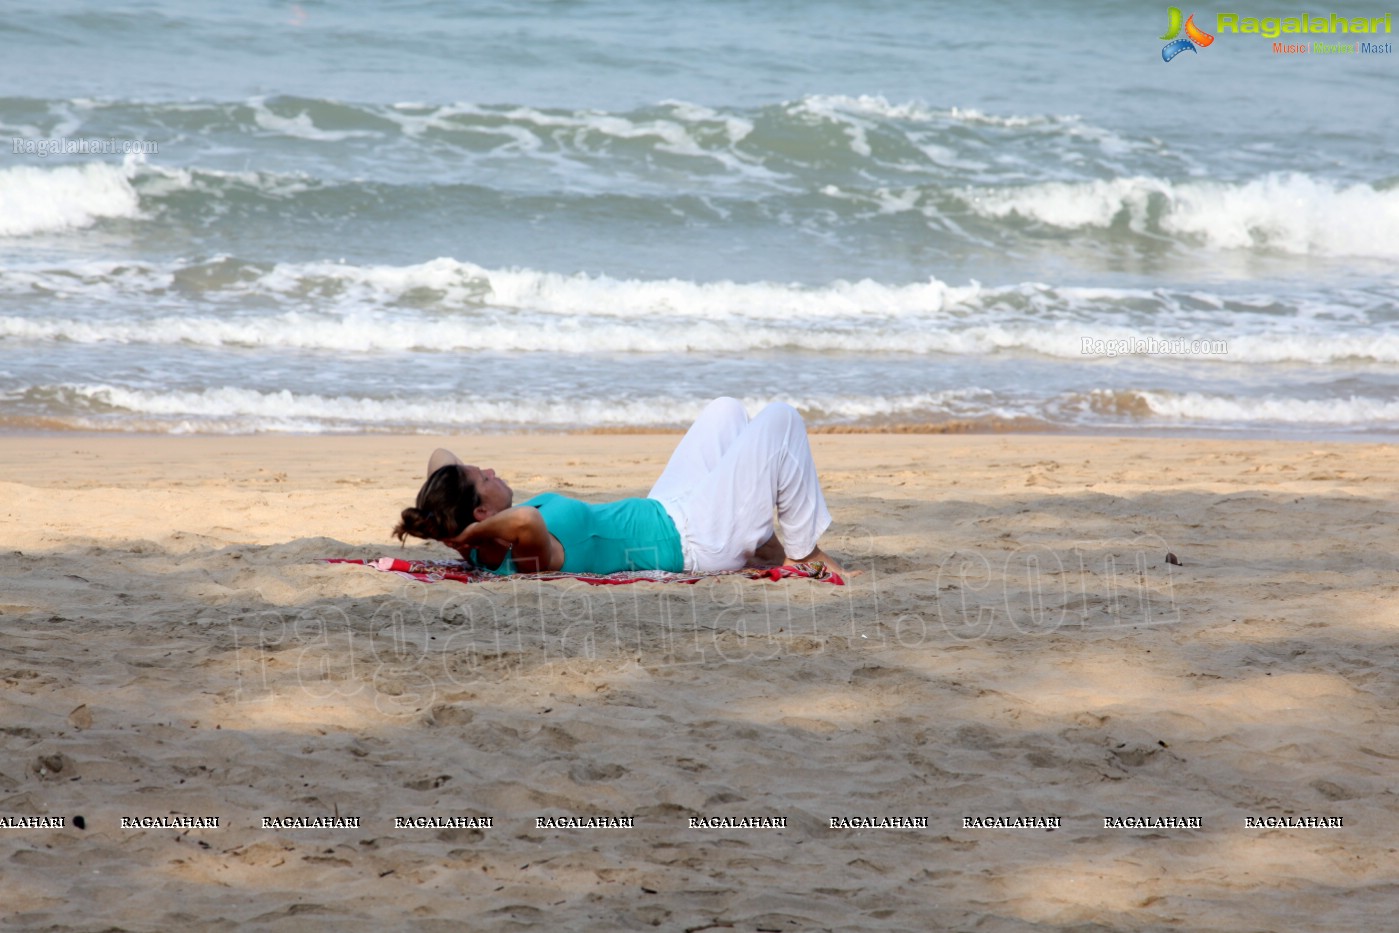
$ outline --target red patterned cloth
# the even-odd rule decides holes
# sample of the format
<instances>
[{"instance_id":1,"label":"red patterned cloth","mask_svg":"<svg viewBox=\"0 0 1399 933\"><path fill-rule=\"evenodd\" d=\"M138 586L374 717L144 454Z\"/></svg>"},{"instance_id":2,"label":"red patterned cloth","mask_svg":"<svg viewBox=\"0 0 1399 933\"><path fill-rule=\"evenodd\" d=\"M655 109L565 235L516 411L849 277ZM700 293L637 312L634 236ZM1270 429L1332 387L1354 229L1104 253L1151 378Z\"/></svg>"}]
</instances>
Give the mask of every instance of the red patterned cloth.
<instances>
[{"instance_id":1,"label":"red patterned cloth","mask_svg":"<svg viewBox=\"0 0 1399 933\"><path fill-rule=\"evenodd\" d=\"M425 582L454 581L464 583L473 583L516 579L546 581L577 580L594 585L614 585L644 582L693 584L703 579L728 576L739 576L776 581L791 577L811 579L836 585L845 585L842 576L830 571L820 562L816 562L769 568L748 568L731 571L696 573L676 573L661 571L624 571L611 574L572 574L557 572L500 576L460 561L428 561L383 557L375 560L325 559L327 563L362 565Z\"/></svg>"}]
</instances>

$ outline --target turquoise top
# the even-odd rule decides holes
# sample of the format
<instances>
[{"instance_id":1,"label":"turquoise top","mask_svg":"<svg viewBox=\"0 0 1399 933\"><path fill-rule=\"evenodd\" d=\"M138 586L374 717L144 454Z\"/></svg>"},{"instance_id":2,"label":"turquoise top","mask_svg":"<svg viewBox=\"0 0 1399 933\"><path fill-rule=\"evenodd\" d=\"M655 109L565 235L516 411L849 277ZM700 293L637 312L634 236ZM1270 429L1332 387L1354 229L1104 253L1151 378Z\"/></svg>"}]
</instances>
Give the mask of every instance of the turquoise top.
<instances>
[{"instance_id":1,"label":"turquoise top","mask_svg":"<svg viewBox=\"0 0 1399 933\"><path fill-rule=\"evenodd\" d=\"M656 570L680 572L685 568L680 536L673 521L660 501L644 498L629 498L602 504L593 504L554 493L545 493L528 500L522 506L537 508L544 519L547 529L564 546L563 572L603 574L626 570ZM504 576L515 572L514 559L509 554L495 572Z\"/></svg>"}]
</instances>

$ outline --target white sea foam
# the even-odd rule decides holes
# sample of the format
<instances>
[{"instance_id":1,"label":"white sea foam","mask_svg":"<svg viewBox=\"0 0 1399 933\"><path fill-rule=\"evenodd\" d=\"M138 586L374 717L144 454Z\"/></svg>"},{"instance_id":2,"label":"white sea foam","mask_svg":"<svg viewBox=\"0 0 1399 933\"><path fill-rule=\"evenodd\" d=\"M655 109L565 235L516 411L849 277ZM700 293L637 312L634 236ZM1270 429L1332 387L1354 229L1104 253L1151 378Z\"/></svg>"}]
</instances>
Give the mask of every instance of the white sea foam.
<instances>
[{"instance_id":1,"label":"white sea foam","mask_svg":"<svg viewBox=\"0 0 1399 933\"><path fill-rule=\"evenodd\" d=\"M566 354L621 353L716 353L792 349L816 352L973 353L1017 346L1032 336L993 326L961 333L906 334L896 329L868 330L815 330L755 323L738 329L720 322L660 322L646 326L583 317L549 320L539 318L501 322L475 318L413 323L383 313L363 312L341 316L289 310L276 315L244 318L219 316L165 315L140 320L106 321L85 318L41 319L0 315L0 339L162 345L223 346L317 350L358 353L401 351L438 352L546 352Z\"/></svg>"},{"instance_id":2,"label":"white sea foam","mask_svg":"<svg viewBox=\"0 0 1399 933\"><path fill-rule=\"evenodd\" d=\"M383 134L368 130L328 130L316 127L310 115L303 111L292 117L283 116L269 110L264 99L256 98L249 102L256 124L263 129L282 135L307 140L325 142L339 142L354 138L376 138Z\"/></svg>"},{"instance_id":3,"label":"white sea foam","mask_svg":"<svg viewBox=\"0 0 1399 933\"><path fill-rule=\"evenodd\" d=\"M1317 399L1286 398L1277 396L1247 397L1200 393L1179 393L1144 391L1136 393L1156 418L1183 423L1194 422L1221 425L1273 424L1351 427L1371 426L1380 424L1399 425L1399 401L1357 397Z\"/></svg>"},{"instance_id":4,"label":"white sea foam","mask_svg":"<svg viewBox=\"0 0 1399 933\"><path fill-rule=\"evenodd\" d=\"M523 425L559 429L584 425L599 427L685 426L701 412L705 400L659 396L627 399L601 398L546 399L534 398L491 398L448 394L374 398L219 387L198 391L160 391L102 384L63 384L40 387L34 391L61 398L69 411L92 412L65 416L77 427L110 427L117 416L122 430L154 430L178 433L239 433L251 431L331 432L368 429L400 430L485 429ZM1019 412L995 406L993 394L984 390L961 390L903 395L805 398L750 397L741 400L753 414L771 401L785 401L823 422L877 418L921 417L1015 417Z\"/></svg>"},{"instance_id":5,"label":"white sea foam","mask_svg":"<svg viewBox=\"0 0 1399 933\"><path fill-rule=\"evenodd\" d=\"M1201 292L1022 285L987 288L975 282L956 287L936 279L903 285L837 281L820 287L766 282L633 280L517 269L494 270L446 258L409 266L363 266L335 263L286 263L262 270L223 258L191 277L180 264L85 262L55 270L21 268L0 272L0 294L48 293L99 302L107 313L0 315L0 340L255 347L362 353L405 351L516 351L564 353L729 353L787 348L816 352L981 355L1018 352L1085 362L1084 337L1105 341L1224 341L1228 348L1193 358L1221 364L1272 363L1399 362L1399 333L1367 322L1365 311L1341 321L1334 312L1302 305L1290 312ZM192 308L171 287L178 281L199 282L207 298Z\"/></svg>"},{"instance_id":6,"label":"white sea foam","mask_svg":"<svg viewBox=\"0 0 1399 933\"><path fill-rule=\"evenodd\" d=\"M755 128L752 120L729 113L724 113L709 107L684 101L666 100L661 104L670 108L677 119L690 124L720 124L724 127L728 142L732 145L736 145L751 134Z\"/></svg>"},{"instance_id":7,"label":"white sea foam","mask_svg":"<svg viewBox=\"0 0 1399 933\"><path fill-rule=\"evenodd\" d=\"M869 139L869 132L877 127L881 119L900 119L922 121L929 119L929 112L919 104L892 106L882 97L857 97L812 95L788 107L788 113L799 117L837 124L848 138L851 152L864 159L871 159L873 152Z\"/></svg>"},{"instance_id":8,"label":"white sea foam","mask_svg":"<svg viewBox=\"0 0 1399 933\"><path fill-rule=\"evenodd\" d=\"M1167 183L1147 178L1129 178L1075 183L1055 182L1043 183L1017 188L967 191L965 196L975 211L985 216L1000 218L1015 215L1065 229L1088 227L1106 228L1124 213L1133 229L1140 231L1145 229L1149 199L1154 194L1165 194Z\"/></svg>"},{"instance_id":9,"label":"white sea foam","mask_svg":"<svg viewBox=\"0 0 1399 933\"><path fill-rule=\"evenodd\" d=\"M47 417L75 428L194 433L298 432L491 430L528 426L537 428L685 426L700 412L704 399L667 396L543 398L411 393L392 398L337 395L218 386L200 390L162 390L106 384L58 384L34 387L30 393L54 398L62 406ZM1263 425L1354 429L1399 427L1399 402L1353 396L1334 398L1253 397L1192 392L1104 390L1052 400L1012 399L989 388L964 389L869 396L752 396L741 399L751 413L776 400L792 403L814 424L1034 418L1069 421L1081 425L1228 428Z\"/></svg>"},{"instance_id":10,"label":"white sea foam","mask_svg":"<svg viewBox=\"0 0 1399 933\"><path fill-rule=\"evenodd\" d=\"M1343 186L1294 173L1282 175L1275 174L1241 185L1201 182L1178 186L1173 206L1162 222L1168 232L1197 236L1216 247L1243 248L1261 245L1288 253L1399 258L1399 190L1378 191L1367 184Z\"/></svg>"},{"instance_id":11,"label":"white sea foam","mask_svg":"<svg viewBox=\"0 0 1399 933\"><path fill-rule=\"evenodd\" d=\"M686 323L698 320L790 321L805 328L822 328L819 318L882 317L937 313L973 300L982 290L977 283L956 287L935 279L906 285L889 285L869 280L834 282L826 286L810 287L780 283L696 282L678 279L652 280L618 279L603 275L565 274L525 269L490 269L451 259L443 258L412 266L359 266L330 263L280 264L259 280L259 285L273 292L292 293L311 280L335 281L380 301L394 301L419 288L440 294L445 306L484 305L499 309L528 310L565 318L586 315L604 318L644 319L661 323L674 316Z\"/></svg>"},{"instance_id":12,"label":"white sea foam","mask_svg":"<svg viewBox=\"0 0 1399 933\"><path fill-rule=\"evenodd\" d=\"M1085 362L1102 357L1102 352L1084 351L1085 336L1126 348L1149 337L1164 348L1150 354L1159 359L1174 355L1204 364L1299 363L1318 365L1352 362L1399 363L1399 335L1365 332L1343 335L1324 332L1230 337L1217 349L1219 338L1183 337L1095 327L1090 335L1076 322L995 322L988 313L976 321L926 320L915 327L889 320L848 327L786 326L780 323L658 319L643 325L588 315L552 318L529 315L500 320L489 317L444 317L418 322L387 311L363 310L338 315L300 309L259 316L160 314L139 319L106 320L96 317L35 318L11 315L0 316L0 339L87 344L109 343L329 351L344 353L417 352L543 352L572 355L689 353L716 354L786 350L827 353L977 356L1018 353ZM1210 340L1209 351L1172 348L1188 346L1192 340Z\"/></svg>"},{"instance_id":13,"label":"white sea foam","mask_svg":"<svg viewBox=\"0 0 1399 933\"><path fill-rule=\"evenodd\" d=\"M130 160L124 165L98 162L48 167L21 165L0 169L0 238L89 227L102 218L138 217L140 213L139 198L131 183L136 163Z\"/></svg>"},{"instance_id":14,"label":"white sea foam","mask_svg":"<svg viewBox=\"0 0 1399 933\"><path fill-rule=\"evenodd\" d=\"M882 95L810 95L788 106L789 111L831 118L840 115L850 115L922 123L960 122L1014 128L1064 123L1079 123L1079 117L1042 115L1025 116L988 114L974 108L933 108L920 101L892 103Z\"/></svg>"},{"instance_id":15,"label":"white sea foam","mask_svg":"<svg viewBox=\"0 0 1399 933\"><path fill-rule=\"evenodd\" d=\"M185 191L205 191L221 199L229 189L240 187L278 198L286 198L312 189L314 181L305 173L277 173L246 170L240 171L228 171L212 169L193 169L146 164L132 175L136 190L143 198L158 198Z\"/></svg>"},{"instance_id":16,"label":"white sea foam","mask_svg":"<svg viewBox=\"0 0 1399 933\"><path fill-rule=\"evenodd\" d=\"M1399 189L1379 190L1364 184L1343 185L1297 173L1272 174L1243 183L1200 181L1176 182L1141 176L1082 182L1047 182L1016 188L965 191L963 195L974 211L993 219L1015 215L1062 229L1105 228L1121 221L1137 232L1164 234L1201 242L1207 246L1224 249L1262 248L1291 254L1399 258Z\"/></svg>"},{"instance_id":17,"label":"white sea foam","mask_svg":"<svg viewBox=\"0 0 1399 933\"><path fill-rule=\"evenodd\" d=\"M19 165L0 170L0 238L85 228L107 218L138 218L144 216L142 198L158 198L184 191L210 189L219 198L229 185L241 186L283 198L309 189L311 183L305 175L184 168L148 164L139 156L128 156L122 164L95 162L78 165L37 166Z\"/></svg>"},{"instance_id":18,"label":"white sea foam","mask_svg":"<svg viewBox=\"0 0 1399 933\"><path fill-rule=\"evenodd\" d=\"M167 289L174 280L175 268L143 262L121 262L106 260L71 261L62 267L11 268L0 271L0 294L13 295L47 294L69 299L113 305L129 297L148 302L151 295ZM34 328L30 338L58 337L62 330L48 331L39 318L7 318L8 325L0 325L0 335L21 336ZM93 331L93 340L103 339L100 331Z\"/></svg>"},{"instance_id":19,"label":"white sea foam","mask_svg":"<svg viewBox=\"0 0 1399 933\"><path fill-rule=\"evenodd\" d=\"M771 181L782 177L735 147L753 131L753 123L746 118L697 105L668 101L665 115L634 116L597 110L552 111L523 106L504 109L461 103L443 107L425 115L390 111L384 116L399 123L408 135L419 135L427 127L447 132L469 128L472 132L504 136L514 145L510 148L562 164L571 158L605 153L609 144L617 142L650 141L656 152L717 162L733 177ZM452 119L464 117L469 121L464 125Z\"/></svg>"}]
</instances>

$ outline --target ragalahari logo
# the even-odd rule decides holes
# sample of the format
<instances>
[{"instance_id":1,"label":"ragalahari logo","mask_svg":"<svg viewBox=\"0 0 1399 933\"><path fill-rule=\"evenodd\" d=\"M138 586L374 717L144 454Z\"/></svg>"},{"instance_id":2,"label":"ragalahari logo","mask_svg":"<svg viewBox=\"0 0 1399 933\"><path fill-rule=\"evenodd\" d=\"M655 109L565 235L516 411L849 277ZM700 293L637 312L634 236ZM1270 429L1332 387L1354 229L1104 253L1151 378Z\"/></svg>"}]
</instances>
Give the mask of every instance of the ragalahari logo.
<instances>
[{"instance_id":1,"label":"ragalahari logo","mask_svg":"<svg viewBox=\"0 0 1399 933\"><path fill-rule=\"evenodd\" d=\"M1205 33L1193 24L1193 13L1184 21L1185 38L1178 38L1182 29L1181 10L1171 6L1168 11L1169 19L1169 27L1166 33L1159 38L1168 43L1162 49L1163 61L1168 62L1181 53L1187 50L1197 52L1196 46L1207 47L1214 41L1214 36Z\"/></svg>"}]
</instances>

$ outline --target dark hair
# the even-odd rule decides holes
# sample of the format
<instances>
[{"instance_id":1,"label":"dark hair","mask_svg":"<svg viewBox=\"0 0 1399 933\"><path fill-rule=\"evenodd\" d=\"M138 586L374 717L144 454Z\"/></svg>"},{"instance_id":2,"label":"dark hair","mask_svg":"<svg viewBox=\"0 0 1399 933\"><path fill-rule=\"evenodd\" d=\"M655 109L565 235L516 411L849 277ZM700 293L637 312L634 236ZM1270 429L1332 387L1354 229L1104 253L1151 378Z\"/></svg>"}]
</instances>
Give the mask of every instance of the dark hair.
<instances>
[{"instance_id":1,"label":"dark hair","mask_svg":"<svg viewBox=\"0 0 1399 933\"><path fill-rule=\"evenodd\" d=\"M480 502L480 497L473 483L467 480L464 472L458 464L449 464L438 469L428 477L418 493L415 506L402 511L401 520L392 532L402 543L407 536L435 540L454 537L476 520L474 513Z\"/></svg>"}]
</instances>

